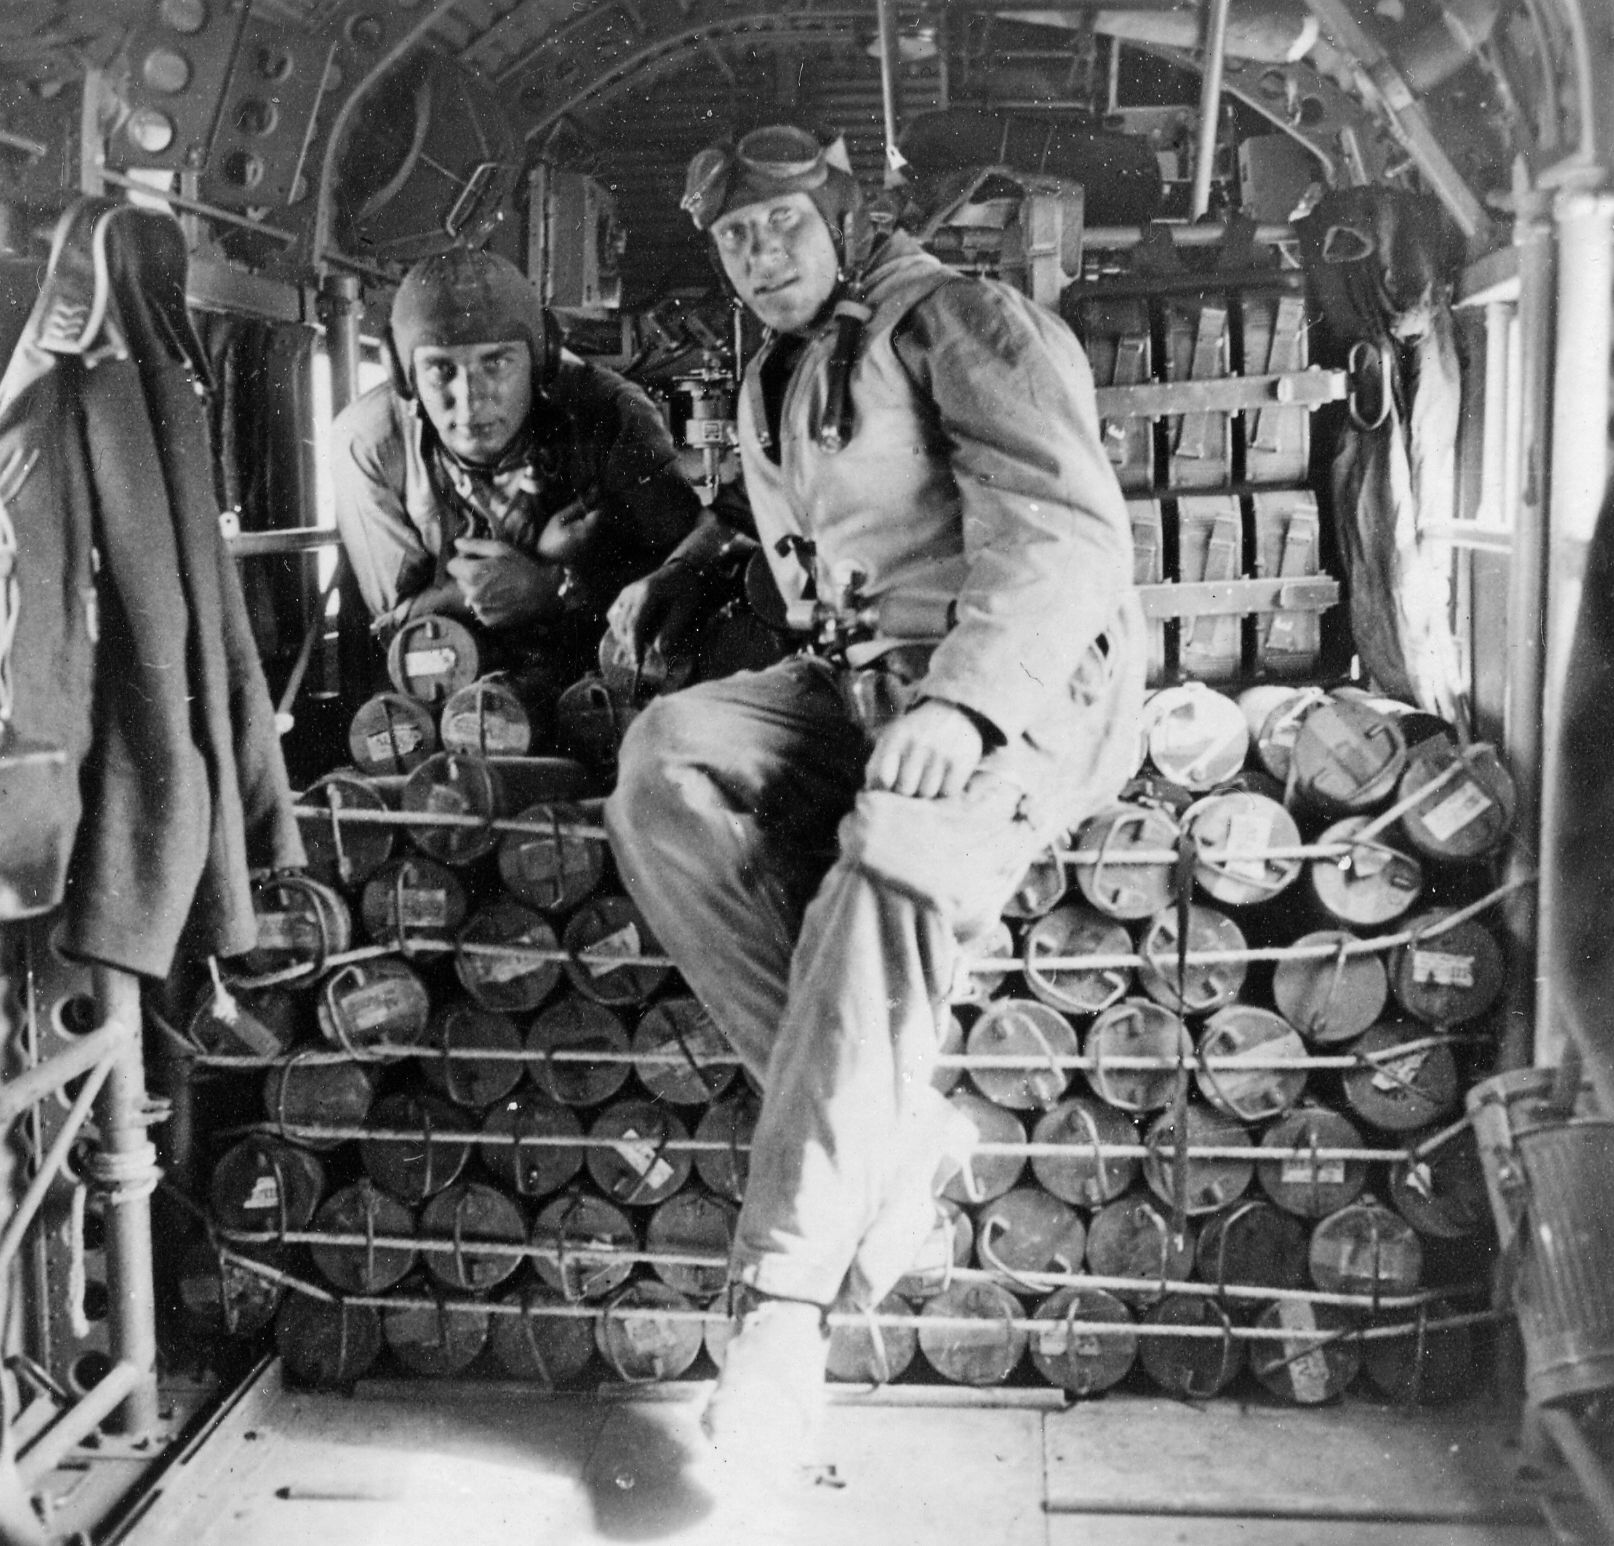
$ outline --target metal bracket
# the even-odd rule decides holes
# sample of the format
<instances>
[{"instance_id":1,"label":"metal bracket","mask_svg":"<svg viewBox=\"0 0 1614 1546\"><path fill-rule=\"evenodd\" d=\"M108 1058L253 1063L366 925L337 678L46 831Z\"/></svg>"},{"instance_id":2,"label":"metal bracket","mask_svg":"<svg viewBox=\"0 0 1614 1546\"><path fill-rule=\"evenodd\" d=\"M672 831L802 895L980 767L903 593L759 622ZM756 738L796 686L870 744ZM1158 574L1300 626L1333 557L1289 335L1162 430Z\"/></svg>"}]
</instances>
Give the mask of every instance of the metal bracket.
<instances>
[{"instance_id":1,"label":"metal bracket","mask_svg":"<svg viewBox=\"0 0 1614 1546\"><path fill-rule=\"evenodd\" d=\"M1278 610L1321 612L1331 608L1340 601L1340 582L1324 575L1296 579L1279 577L1168 583L1136 587L1145 618L1151 620L1218 615L1237 615Z\"/></svg>"},{"instance_id":2,"label":"metal bracket","mask_svg":"<svg viewBox=\"0 0 1614 1546\"><path fill-rule=\"evenodd\" d=\"M1145 383L1096 388L1098 414L1103 418L1110 419L1204 412L1234 412L1274 405L1311 408L1346 399L1348 388L1347 373L1313 366L1303 370L1190 381Z\"/></svg>"}]
</instances>

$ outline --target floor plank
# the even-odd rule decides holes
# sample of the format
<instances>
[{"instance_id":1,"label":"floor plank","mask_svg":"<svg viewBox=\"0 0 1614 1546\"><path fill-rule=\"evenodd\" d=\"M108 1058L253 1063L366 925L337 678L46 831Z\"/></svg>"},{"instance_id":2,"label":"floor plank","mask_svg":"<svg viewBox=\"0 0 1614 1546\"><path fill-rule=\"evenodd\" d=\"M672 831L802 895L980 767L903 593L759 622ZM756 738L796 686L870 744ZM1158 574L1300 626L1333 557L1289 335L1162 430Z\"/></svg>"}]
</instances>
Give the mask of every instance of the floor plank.
<instances>
[{"instance_id":1,"label":"floor plank","mask_svg":"<svg viewBox=\"0 0 1614 1546\"><path fill-rule=\"evenodd\" d=\"M1546 1526L1514 1526L1473 1523L1410 1524L1357 1521L1274 1520L1219 1518L1168 1518L1157 1515L1124 1517L1088 1514L1052 1516L1049 1523L1048 1546L1554 1546Z\"/></svg>"}]
</instances>

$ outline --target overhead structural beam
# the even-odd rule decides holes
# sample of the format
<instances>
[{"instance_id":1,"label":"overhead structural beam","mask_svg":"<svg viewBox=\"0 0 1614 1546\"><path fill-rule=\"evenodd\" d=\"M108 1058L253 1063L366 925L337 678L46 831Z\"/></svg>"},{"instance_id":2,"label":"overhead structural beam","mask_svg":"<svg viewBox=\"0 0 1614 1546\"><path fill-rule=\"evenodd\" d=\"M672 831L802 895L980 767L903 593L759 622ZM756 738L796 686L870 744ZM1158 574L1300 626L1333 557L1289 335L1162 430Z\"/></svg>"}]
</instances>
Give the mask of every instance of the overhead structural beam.
<instances>
[{"instance_id":1,"label":"overhead structural beam","mask_svg":"<svg viewBox=\"0 0 1614 1546\"><path fill-rule=\"evenodd\" d=\"M1417 102L1409 84L1385 51L1371 36L1351 12L1345 0L1305 0L1324 33L1337 49L1355 60L1357 79L1365 96L1381 110L1388 127L1407 152L1464 235L1470 239L1489 233L1491 222L1482 205L1439 142L1421 105Z\"/></svg>"}]
</instances>

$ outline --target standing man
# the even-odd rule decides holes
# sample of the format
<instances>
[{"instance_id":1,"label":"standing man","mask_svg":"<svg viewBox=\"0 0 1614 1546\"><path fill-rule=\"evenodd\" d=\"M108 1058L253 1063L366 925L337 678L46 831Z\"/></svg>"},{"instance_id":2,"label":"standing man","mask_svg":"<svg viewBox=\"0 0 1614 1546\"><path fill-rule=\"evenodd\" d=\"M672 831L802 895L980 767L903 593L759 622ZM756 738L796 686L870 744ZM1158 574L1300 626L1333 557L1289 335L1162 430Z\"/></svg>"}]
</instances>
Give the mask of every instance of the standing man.
<instances>
[{"instance_id":1,"label":"standing man","mask_svg":"<svg viewBox=\"0 0 1614 1546\"><path fill-rule=\"evenodd\" d=\"M933 1186L960 1163L973 1132L930 1087L960 945L994 923L1032 859L1118 790L1132 766L1144 668L1128 518L1098 432L1090 369L1065 325L1007 287L954 274L900 232L876 241L842 150L795 126L775 126L700 153L690 165L683 204L713 243L729 283L770 331L746 371L738 424L743 470L758 533L782 593L812 625L821 650L656 701L629 730L606 820L623 878L654 931L765 1091L731 1266L736 1327L704 1424L719 1453L753 1465L810 1464L825 1363L824 1314L833 1303L873 1306L913 1264L936 1220ZM711 524L692 534L669 564L623 592L610 616L624 647L642 651L684 610L724 532Z\"/></svg>"},{"instance_id":2,"label":"standing man","mask_svg":"<svg viewBox=\"0 0 1614 1546\"><path fill-rule=\"evenodd\" d=\"M693 529L701 510L697 494L676 468L676 450L658 411L638 386L561 351L555 323L520 270L496 254L458 247L418 262L400 284L390 313L390 381L359 397L335 420L332 455L337 525L378 634L387 637L408 618L443 612L475 623L524 654L538 649L575 673L590 666L608 605L622 585L650 568Z\"/></svg>"}]
</instances>

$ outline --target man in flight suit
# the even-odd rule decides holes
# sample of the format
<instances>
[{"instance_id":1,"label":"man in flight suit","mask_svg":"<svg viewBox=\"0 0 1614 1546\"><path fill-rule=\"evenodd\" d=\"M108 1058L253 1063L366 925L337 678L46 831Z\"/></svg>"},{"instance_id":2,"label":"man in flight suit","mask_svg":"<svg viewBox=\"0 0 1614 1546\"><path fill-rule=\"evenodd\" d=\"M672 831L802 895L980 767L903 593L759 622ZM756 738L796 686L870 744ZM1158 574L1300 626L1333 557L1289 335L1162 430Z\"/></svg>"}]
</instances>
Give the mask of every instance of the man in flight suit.
<instances>
[{"instance_id":1,"label":"man in flight suit","mask_svg":"<svg viewBox=\"0 0 1614 1546\"><path fill-rule=\"evenodd\" d=\"M387 637L408 618L439 612L456 616L522 648L558 651L566 668L578 672L590 665L608 604L623 584L648 570L691 530L700 512L698 496L676 468L676 450L657 410L643 391L613 373L562 352L554 324L529 280L509 261L488 252L457 248L422 260L403 278L390 311L391 380L358 397L335 422L332 459L337 523L378 634Z\"/></svg>"},{"instance_id":2,"label":"man in flight suit","mask_svg":"<svg viewBox=\"0 0 1614 1546\"><path fill-rule=\"evenodd\" d=\"M745 372L738 429L748 498L779 589L834 647L657 700L628 731L606 820L623 878L656 935L765 1091L730 1268L736 1326L704 1425L719 1454L752 1467L812 1463L829 1306L874 1306L912 1266L936 1221L933 1187L961 1162L974 1131L930 1086L962 943L990 928L1034 857L1117 791L1132 767L1144 668L1128 518L1098 432L1091 376L1080 347L1063 323L1005 286L954 274L900 232L877 240L839 144L786 124L701 152L690 166L683 205L714 246L730 284L769 331ZM708 521L663 568L622 592L610 617L625 649L645 650L698 589L707 555L730 539Z\"/></svg>"}]
</instances>

